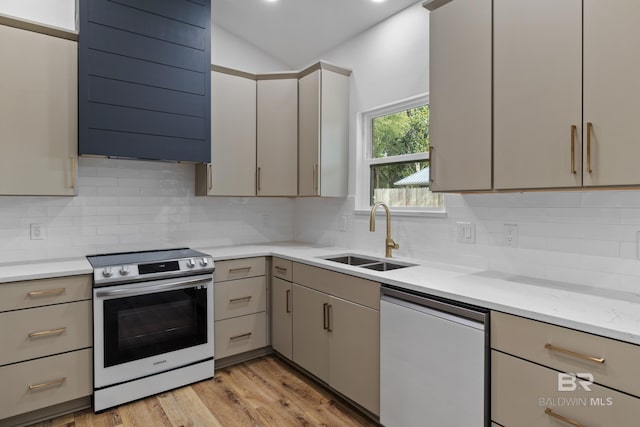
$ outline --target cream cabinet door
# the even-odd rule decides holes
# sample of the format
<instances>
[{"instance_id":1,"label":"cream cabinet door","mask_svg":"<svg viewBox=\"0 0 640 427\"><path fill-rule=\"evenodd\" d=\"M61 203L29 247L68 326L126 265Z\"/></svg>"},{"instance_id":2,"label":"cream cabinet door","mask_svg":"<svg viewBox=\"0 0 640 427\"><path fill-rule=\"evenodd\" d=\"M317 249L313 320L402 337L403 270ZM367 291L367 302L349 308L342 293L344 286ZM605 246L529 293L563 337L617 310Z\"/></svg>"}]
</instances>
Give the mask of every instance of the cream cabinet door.
<instances>
[{"instance_id":1,"label":"cream cabinet door","mask_svg":"<svg viewBox=\"0 0 640 427\"><path fill-rule=\"evenodd\" d=\"M207 195L224 196L256 196L256 177L255 173L256 161L256 81L252 79L214 71L211 74L211 114L212 118L211 133L211 162L207 167L206 173L199 174L197 179L206 181Z\"/></svg>"},{"instance_id":2,"label":"cream cabinet door","mask_svg":"<svg viewBox=\"0 0 640 427\"><path fill-rule=\"evenodd\" d=\"M293 306L293 344L292 351L293 361L323 381L329 382L329 339L327 311L329 296L323 293L315 291L305 287L293 284L292 288Z\"/></svg>"},{"instance_id":3,"label":"cream cabinet door","mask_svg":"<svg viewBox=\"0 0 640 427\"><path fill-rule=\"evenodd\" d=\"M640 28L637 23L640 12L640 2L633 0L584 0L584 122L583 126L584 138L584 186L617 185L640 185L640 169L637 162L640 157L640 139L637 122L640 109L640 59L637 54L640 49ZM588 135L587 131L587 123L593 124Z\"/></svg>"},{"instance_id":4,"label":"cream cabinet door","mask_svg":"<svg viewBox=\"0 0 640 427\"><path fill-rule=\"evenodd\" d=\"M258 80L257 88L257 196L297 196L298 187L297 173L298 145L298 83L296 78L290 79Z\"/></svg>"},{"instance_id":5,"label":"cream cabinet door","mask_svg":"<svg viewBox=\"0 0 640 427\"><path fill-rule=\"evenodd\" d=\"M491 133L492 69L492 0L453 0L441 6L432 3L435 7L426 6L430 11L430 43L429 82L431 165L431 191L480 190L490 190L492 185L492 137Z\"/></svg>"},{"instance_id":6,"label":"cream cabinet door","mask_svg":"<svg viewBox=\"0 0 640 427\"><path fill-rule=\"evenodd\" d=\"M379 311L330 296L328 313L330 334L329 341L329 382L332 387L375 414L379 414L380 404L380 315Z\"/></svg>"},{"instance_id":7,"label":"cream cabinet door","mask_svg":"<svg viewBox=\"0 0 640 427\"><path fill-rule=\"evenodd\" d=\"M298 160L299 164L298 181L298 190L300 196L315 196L319 195L319 182L318 177L320 142L320 112L321 104L320 85L321 71L317 70L299 79L299 147Z\"/></svg>"},{"instance_id":8,"label":"cream cabinet door","mask_svg":"<svg viewBox=\"0 0 640 427\"><path fill-rule=\"evenodd\" d=\"M2 155L0 159L0 195L49 195L72 196L76 194L77 120L77 42L6 26L0 26L0 99L0 133L2 140Z\"/></svg>"},{"instance_id":9,"label":"cream cabinet door","mask_svg":"<svg viewBox=\"0 0 640 427\"><path fill-rule=\"evenodd\" d=\"M494 0L494 188L499 189L570 187L580 186L582 182L581 134L582 84L582 0L557 1L553 0ZM599 64L611 72L610 65Z\"/></svg>"},{"instance_id":10,"label":"cream cabinet door","mask_svg":"<svg viewBox=\"0 0 640 427\"><path fill-rule=\"evenodd\" d=\"M272 280L272 290L271 299L272 303L271 320L272 333L271 333L273 349L288 359L292 360L292 284L281 279L273 277Z\"/></svg>"}]
</instances>

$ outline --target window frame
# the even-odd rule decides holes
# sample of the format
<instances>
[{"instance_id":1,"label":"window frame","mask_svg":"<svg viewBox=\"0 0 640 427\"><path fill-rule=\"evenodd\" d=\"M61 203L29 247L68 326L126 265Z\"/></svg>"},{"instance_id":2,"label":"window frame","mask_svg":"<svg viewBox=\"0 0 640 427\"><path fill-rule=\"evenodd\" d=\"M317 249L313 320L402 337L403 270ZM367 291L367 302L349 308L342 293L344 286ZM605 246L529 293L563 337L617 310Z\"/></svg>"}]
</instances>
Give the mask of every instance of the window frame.
<instances>
[{"instance_id":1,"label":"window frame","mask_svg":"<svg viewBox=\"0 0 640 427\"><path fill-rule=\"evenodd\" d=\"M356 182L355 207L355 214L369 214L372 206L370 202L371 166L375 165L422 161L429 160L429 152L400 155L380 158L373 158L373 146L372 142L373 132L373 119L429 104L429 93L424 93L374 108L370 110L358 113L357 128L358 135L357 144ZM443 208L423 207L388 207L395 215L412 216L427 216L442 217L446 216L446 208L443 204Z\"/></svg>"}]
</instances>

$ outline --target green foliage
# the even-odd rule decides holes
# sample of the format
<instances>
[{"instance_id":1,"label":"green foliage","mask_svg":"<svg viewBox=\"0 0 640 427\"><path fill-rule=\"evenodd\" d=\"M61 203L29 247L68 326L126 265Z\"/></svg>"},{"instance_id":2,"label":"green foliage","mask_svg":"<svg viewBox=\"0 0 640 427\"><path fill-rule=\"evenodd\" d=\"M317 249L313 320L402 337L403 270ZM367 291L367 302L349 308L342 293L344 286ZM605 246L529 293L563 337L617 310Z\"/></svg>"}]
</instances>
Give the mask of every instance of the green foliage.
<instances>
[{"instance_id":1,"label":"green foliage","mask_svg":"<svg viewBox=\"0 0 640 427\"><path fill-rule=\"evenodd\" d=\"M377 158L425 152L429 150L429 127L430 119L428 106L423 106L373 119L373 157ZM428 162L409 162L375 166L371 170L371 193L373 198L373 188L394 188L393 183L418 171L427 166Z\"/></svg>"}]
</instances>

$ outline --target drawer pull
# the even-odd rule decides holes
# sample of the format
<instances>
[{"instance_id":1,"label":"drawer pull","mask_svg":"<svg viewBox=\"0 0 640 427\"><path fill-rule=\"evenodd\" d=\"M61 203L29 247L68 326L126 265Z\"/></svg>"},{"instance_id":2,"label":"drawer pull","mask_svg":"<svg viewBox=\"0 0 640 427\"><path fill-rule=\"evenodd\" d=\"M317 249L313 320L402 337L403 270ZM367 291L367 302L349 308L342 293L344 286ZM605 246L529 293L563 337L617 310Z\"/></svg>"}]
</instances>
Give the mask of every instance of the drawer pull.
<instances>
[{"instance_id":1,"label":"drawer pull","mask_svg":"<svg viewBox=\"0 0 640 427\"><path fill-rule=\"evenodd\" d=\"M28 387L29 391L33 391L38 390L44 388L60 385L66 382L67 377L64 377L59 379L39 384L33 385L29 385Z\"/></svg>"},{"instance_id":2,"label":"drawer pull","mask_svg":"<svg viewBox=\"0 0 640 427\"><path fill-rule=\"evenodd\" d=\"M35 297L51 295L55 295L62 294L66 292L66 288L57 288L59 289L54 289L38 291L32 291L26 294L30 297Z\"/></svg>"},{"instance_id":3,"label":"drawer pull","mask_svg":"<svg viewBox=\"0 0 640 427\"><path fill-rule=\"evenodd\" d=\"M65 327L57 329L42 331L29 333L28 336L31 338L38 338L53 335L58 335L63 333L66 332L67 327Z\"/></svg>"},{"instance_id":4,"label":"drawer pull","mask_svg":"<svg viewBox=\"0 0 640 427\"><path fill-rule=\"evenodd\" d=\"M244 338L247 338L251 336L252 334L252 332L247 332L249 333L239 334L241 335L232 336L228 339L230 340L236 340Z\"/></svg>"},{"instance_id":5,"label":"drawer pull","mask_svg":"<svg viewBox=\"0 0 640 427\"><path fill-rule=\"evenodd\" d=\"M569 350L554 346L554 345L547 343L544 347L549 350L584 360L600 364L605 364L605 358L600 358L589 356L574 352Z\"/></svg>"},{"instance_id":6,"label":"drawer pull","mask_svg":"<svg viewBox=\"0 0 640 427\"><path fill-rule=\"evenodd\" d=\"M244 301L248 301L252 299L252 296L246 296L244 297L234 298L229 300L230 303L234 303Z\"/></svg>"},{"instance_id":7,"label":"drawer pull","mask_svg":"<svg viewBox=\"0 0 640 427\"><path fill-rule=\"evenodd\" d=\"M286 313L291 313L290 302L291 290L286 290Z\"/></svg>"},{"instance_id":8,"label":"drawer pull","mask_svg":"<svg viewBox=\"0 0 640 427\"><path fill-rule=\"evenodd\" d=\"M577 126L575 125L571 125L571 149L570 153L571 157L570 164L571 164L570 171L571 174L576 174L575 161L575 135L577 130Z\"/></svg>"},{"instance_id":9,"label":"drawer pull","mask_svg":"<svg viewBox=\"0 0 640 427\"><path fill-rule=\"evenodd\" d=\"M248 272L250 271L252 267L250 266L245 266L247 267L242 267L230 269L229 272L230 273L234 273L246 271Z\"/></svg>"},{"instance_id":10,"label":"drawer pull","mask_svg":"<svg viewBox=\"0 0 640 427\"><path fill-rule=\"evenodd\" d=\"M333 330L333 308L331 304L328 304L327 311L327 317L328 319L327 324L327 328L328 332L332 332Z\"/></svg>"},{"instance_id":11,"label":"drawer pull","mask_svg":"<svg viewBox=\"0 0 640 427\"><path fill-rule=\"evenodd\" d=\"M286 274L288 269L284 267L279 266L275 266L274 269L283 274Z\"/></svg>"},{"instance_id":12,"label":"drawer pull","mask_svg":"<svg viewBox=\"0 0 640 427\"><path fill-rule=\"evenodd\" d=\"M585 425L569 418L560 415L553 412L550 408L546 408L545 410L545 414L546 414L561 421L566 423L575 427L586 427Z\"/></svg>"}]
</instances>

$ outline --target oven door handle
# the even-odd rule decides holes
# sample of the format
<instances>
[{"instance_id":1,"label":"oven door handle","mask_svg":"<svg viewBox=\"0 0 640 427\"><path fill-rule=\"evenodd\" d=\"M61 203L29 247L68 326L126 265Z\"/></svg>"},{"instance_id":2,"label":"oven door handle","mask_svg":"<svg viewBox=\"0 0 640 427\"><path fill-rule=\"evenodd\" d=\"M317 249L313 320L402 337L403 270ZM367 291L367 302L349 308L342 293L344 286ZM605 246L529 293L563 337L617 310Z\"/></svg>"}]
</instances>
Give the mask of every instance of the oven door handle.
<instances>
[{"instance_id":1,"label":"oven door handle","mask_svg":"<svg viewBox=\"0 0 640 427\"><path fill-rule=\"evenodd\" d=\"M159 284L144 287L130 288L124 288L96 291L96 297L114 297L133 296L147 294L153 292L175 290L193 287L196 285L203 283L211 282L212 278L204 278L200 279L191 280Z\"/></svg>"}]
</instances>

